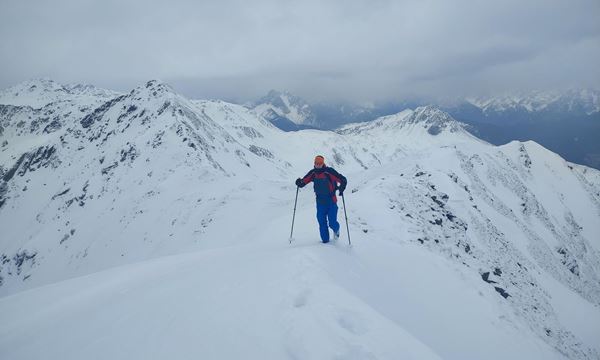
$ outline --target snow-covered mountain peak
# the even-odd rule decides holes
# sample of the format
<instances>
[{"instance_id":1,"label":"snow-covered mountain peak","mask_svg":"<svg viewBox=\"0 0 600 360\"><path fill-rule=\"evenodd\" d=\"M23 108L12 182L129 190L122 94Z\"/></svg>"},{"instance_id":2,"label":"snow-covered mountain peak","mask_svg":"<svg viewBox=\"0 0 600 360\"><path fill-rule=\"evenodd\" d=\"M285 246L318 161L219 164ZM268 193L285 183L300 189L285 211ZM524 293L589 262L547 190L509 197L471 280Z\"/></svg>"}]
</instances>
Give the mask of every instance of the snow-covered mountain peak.
<instances>
[{"instance_id":1,"label":"snow-covered mountain peak","mask_svg":"<svg viewBox=\"0 0 600 360\"><path fill-rule=\"evenodd\" d=\"M181 97L171 86L159 80L151 80L143 84L138 86L131 91L129 95L139 100L147 100L165 98L170 98Z\"/></svg>"},{"instance_id":2,"label":"snow-covered mountain peak","mask_svg":"<svg viewBox=\"0 0 600 360\"><path fill-rule=\"evenodd\" d=\"M210 119L199 117L195 110L194 102L177 93L170 85L159 80L151 80L134 88L127 94L114 99L123 104L123 110L132 111L139 109L145 112L142 114L152 118L163 117L163 114L170 114L169 120L176 119L193 121L196 126L201 127L200 123L205 122L211 122L210 128L216 126Z\"/></svg>"},{"instance_id":3,"label":"snow-covered mountain peak","mask_svg":"<svg viewBox=\"0 0 600 360\"><path fill-rule=\"evenodd\" d=\"M281 91L272 89L263 97L256 102L257 104L264 103L269 103L278 106L282 107L295 106L301 106L309 105L303 99L293 94L288 90L283 90Z\"/></svg>"},{"instance_id":4,"label":"snow-covered mountain peak","mask_svg":"<svg viewBox=\"0 0 600 360\"><path fill-rule=\"evenodd\" d=\"M288 91L284 91L270 90L266 95L249 106L254 109L256 113L263 117L271 120L276 116L278 116L289 120L296 124L309 125L315 125L316 117L308 103L301 98L292 94Z\"/></svg>"},{"instance_id":5,"label":"snow-covered mountain peak","mask_svg":"<svg viewBox=\"0 0 600 360\"><path fill-rule=\"evenodd\" d=\"M452 132L456 132L463 129L464 125L453 118L446 112L433 105L429 105L416 108L409 118L406 120L408 123L421 124L426 127L428 132L432 135L436 135L445 130Z\"/></svg>"},{"instance_id":6,"label":"snow-covered mountain peak","mask_svg":"<svg viewBox=\"0 0 600 360\"><path fill-rule=\"evenodd\" d=\"M407 109L395 114L380 117L372 121L347 124L340 127L337 132L341 134L345 134L370 132L376 130L390 130L396 128L403 127L407 118L413 115L414 111L409 109Z\"/></svg>"},{"instance_id":7,"label":"snow-covered mountain peak","mask_svg":"<svg viewBox=\"0 0 600 360\"><path fill-rule=\"evenodd\" d=\"M23 90L28 92L43 91L65 91L65 88L60 84L49 78L36 78L29 80L15 86L18 90L19 88Z\"/></svg>"},{"instance_id":8,"label":"snow-covered mountain peak","mask_svg":"<svg viewBox=\"0 0 600 360\"><path fill-rule=\"evenodd\" d=\"M41 108L49 103L65 97L69 94L68 90L53 80L45 78L41 78L39 79L34 79L23 82L0 92L0 104L20 106L26 105L35 108Z\"/></svg>"},{"instance_id":9,"label":"snow-covered mountain peak","mask_svg":"<svg viewBox=\"0 0 600 360\"><path fill-rule=\"evenodd\" d=\"M409 122L420 122L429 123L433 122L440 123L444 123L456 121L446 112L433 105L428 105L416 108L410 118Z\"/></svg>"},{"instance_id":10,"label":"snow-covered mountain peak","mask_svg":"<svg viewBox=\"0 0 600 360\"><path fill-rule=\"evenodd\" d=\"M122 93L115 91L102 88L95 86L91 84L73 83L74 84L67 84L63 86L69 93L75 96L79 96L98 97L107 99L116 97L122 95Z\"/></svg>"},{"instance_id":11,"label":"snow-covered mountain peak","mask_svg":"<svg viewBox=\"0 0 600 360\"><path fill-rule=\"evenodd\" d=\"M26 81L4 90L0 92L0 104L4 105L23 106L28 106L35 109L40 109L54 102L74 102L87 105L104 101L119 96L118 92L99 88L88 84L73 84L63 85L53 80L46 78L39 78Z\"/></svg>"},{"instance_id":12,"label":"snow-covered mountain peak","mask_svg":"<svg viewBox=\"0 0 600 360\"><path fill-rule=\"evenodd\" d=\"M445 131L452 133L461 132L466 132L464 129L466 125L457 121L447 113L435 106L430 105L419 107L414 110L405 110L395 114L381 117L373 121L362 123L348 124L337 130L342 134L376 133L385 136L385 134L395 131L407 131L417 129L421 129L424 135L430 135L435 136ZM413 132L413 136L418 134Z\"/></svg>"}]
</instances>

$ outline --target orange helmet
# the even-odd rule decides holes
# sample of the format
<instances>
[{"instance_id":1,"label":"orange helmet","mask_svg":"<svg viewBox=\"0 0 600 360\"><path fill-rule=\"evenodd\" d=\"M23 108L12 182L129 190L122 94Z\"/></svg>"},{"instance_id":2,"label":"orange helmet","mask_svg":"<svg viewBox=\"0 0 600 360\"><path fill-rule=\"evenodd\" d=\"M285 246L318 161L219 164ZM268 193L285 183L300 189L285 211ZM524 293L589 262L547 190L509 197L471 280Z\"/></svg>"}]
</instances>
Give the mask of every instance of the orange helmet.
<instances>
[{"instance_id":1,"label":"orange helmet","mask_svg":"<svg viewBox=\"0 0 600 360\"><path fill-rule=\"evenodd\" d=\"M324 165L324 157L321 155L317 155L314 160L314 164L317 165Z\"/></svg>"}]
</instances>

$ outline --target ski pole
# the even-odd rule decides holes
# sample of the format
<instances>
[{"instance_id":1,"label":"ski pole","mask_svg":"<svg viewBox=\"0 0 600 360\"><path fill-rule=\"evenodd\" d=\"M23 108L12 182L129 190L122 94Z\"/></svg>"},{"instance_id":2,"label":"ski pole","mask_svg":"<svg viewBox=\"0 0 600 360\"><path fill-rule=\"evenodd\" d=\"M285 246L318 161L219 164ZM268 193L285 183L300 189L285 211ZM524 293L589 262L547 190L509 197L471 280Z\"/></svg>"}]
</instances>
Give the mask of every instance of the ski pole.
<instances>
[{"instance_id":1,"label":"ski pole","mask_svg":"<svg viewBox=\"0 0 600 360\"><path fill-rule=\"evenodd\" d=\"M349 246L351 246L351 243L349 229L347 217L345 202L345 199L343 195L342 194L342 199L344 210L345 219L347 228L348 238Z\"/></svg>"},{"instance_id":2,"label":"ski pole","mask_svg":"<svg viewBox=\"0 0 600 360\"><path fill-rule=\"evenodd\" d=\"M297 190L296 192L294 208L293 215L291 230L290 235L289 241L291 245L292 239L293 230L294 224L295 216L297 201L299 188L297 185Z\"/></svg>"}]
</instances>

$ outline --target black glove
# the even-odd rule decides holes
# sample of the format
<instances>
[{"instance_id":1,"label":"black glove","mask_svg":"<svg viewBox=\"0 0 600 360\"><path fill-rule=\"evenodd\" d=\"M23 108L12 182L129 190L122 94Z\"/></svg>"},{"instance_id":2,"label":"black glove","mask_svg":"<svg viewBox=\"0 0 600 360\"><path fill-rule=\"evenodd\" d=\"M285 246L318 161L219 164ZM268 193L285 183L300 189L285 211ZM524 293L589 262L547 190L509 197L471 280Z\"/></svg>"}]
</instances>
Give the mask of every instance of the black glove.
<instances>
[{"instance_id":1,"label":"black glove","mask_svg":"<svg viewBox=\"0 0 600 360\"><path fill-rule=\"evenodd\" d=\"M341 189L339 189L339 196L342 196L343 198L343 190Z\"/></svg>"},{"instance_id":2,"label":"black glove","mask_svg":"<svg viewBox=\"0 0 600 360\"><path fill-rule=\"evenodd\" d=\"M338 188L339 192L339 195L342 196L343 196L343 193L346 187L344 186L346 185L343 185Z\"/></svg>"},{"instance_id":3,"label":"black glove","mask_svg":"<svg viewBox=\"0 0 600 360\"><path fill-rule=\"evenodd\" d=\"M301 178L298 178L295 182L296 186L300 187L301 189L305 184L303 182Z\"/></svg>"}]
</instances>

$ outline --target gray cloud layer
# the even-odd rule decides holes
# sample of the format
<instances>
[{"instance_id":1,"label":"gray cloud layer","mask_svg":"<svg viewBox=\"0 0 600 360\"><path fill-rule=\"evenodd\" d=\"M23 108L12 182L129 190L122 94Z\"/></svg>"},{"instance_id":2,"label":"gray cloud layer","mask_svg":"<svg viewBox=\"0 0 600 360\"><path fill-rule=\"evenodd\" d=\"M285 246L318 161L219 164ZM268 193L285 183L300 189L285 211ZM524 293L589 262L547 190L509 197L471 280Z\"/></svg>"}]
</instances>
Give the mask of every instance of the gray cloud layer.
<instances>
[{"instance_id":1,"label":"gray cloud layer","mask_svg":"<svg viewBox=\"0 0 600 360\"><path fill-rule=\"evenodd\" d=\"M160 78L188 96L245 99L259 95L271 88L287 89L312 99L382 100L414 95L444 97L462 94L489 94L510 90L553 89L571 87L600 87L600 2L596 0L465 1L425 0L401 1L372 0L322 1L229 0L225 1L125 1L57 0L53 1L0 0L0 88L34 77L49 77L61 82L87 82L105 87L127 90L148 79Z\"/></svg>"}]
</instances>

